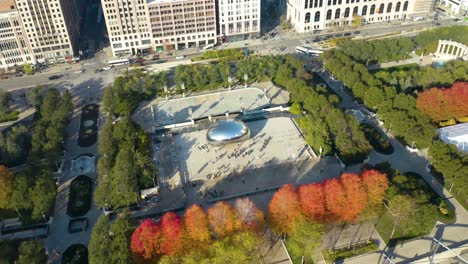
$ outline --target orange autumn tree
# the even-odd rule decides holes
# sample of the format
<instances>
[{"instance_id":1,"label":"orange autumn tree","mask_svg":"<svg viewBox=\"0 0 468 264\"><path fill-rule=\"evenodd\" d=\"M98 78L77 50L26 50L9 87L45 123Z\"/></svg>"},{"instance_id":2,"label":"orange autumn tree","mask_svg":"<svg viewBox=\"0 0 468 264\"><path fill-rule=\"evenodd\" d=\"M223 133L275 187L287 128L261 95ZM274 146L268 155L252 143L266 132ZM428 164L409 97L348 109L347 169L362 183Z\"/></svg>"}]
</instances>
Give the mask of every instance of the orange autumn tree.
<instances>
[{"instance_id":1,"label":"orange autumn tree","mask_svg":"<svg viewBox=\"0 0 468 264\"><path fill-rule=\"evenodd\" d=\"M228 235L233 233L234 231L239 230L241 226L241 222L234 209L227 202L221 201L212 206L208 210L208 218L210 226L215 235L219 237L224 237Z\"/></svg>"},{"instance_id":2,"label":"orange autumn tree","mask_svg":"<svg viewBox=\"0 0 468 264\"><path fill-rule=\"evenodd\" d=\"M323 189L324 185L320 183L314 183L310 184L303 185L298 188L298 192L301 206L303 212L308 218L318 222L324 222L326 213L325 208L325 198Z\"/></svg>"},{"instance_id":3,"label":"orange autumn tree","mask_svg":"<svg viewBox=\"0 0 468 264\"><path fill-rule=\"evenodd\" d=\"M268 216L270 220L274 230L278 233L282 233L291 234L294 230L294 226L297 220L302 216L300 203L298 195L293 185L287 184L280 188L273 196L269 204L268 209Z\"/></svg>"},{"instance_id":4,"label":"orange autumn tree","mask_svg":"<svg viewBox=\"0 0 468 264\"><path fill-rule=\"evenodd\" d=\"M344 173L339 178L344 190L346 198L346 209L343 214L343 220L347 222L355 222L359 216L366 206L367 198L366 190L363 184L361 177L353 173Z\"/></svg>"},{"instance_id":5,"label":"orange autumn tree","mask_svg":"<svg viewBox=\"0 0 468 264\"><path fill-rule=\"evenodd\" d=\"M160 226L151 219L146 219L139 225L132 235L131 240L131 249L133 253L137 256L147 260L155 259L161 251L159 246L161 233Z\"/></svg>"},{"instance_id":6,"label":"orange autumn tree","mask_svg":"<svg viewBox=\"0 0 468 264\"><path fill-rule=\"evenodd\" d=\"M381 207L386 196L386 191L389 186L387 175L376 170L367 170L361 173L364 185L366 189L367 195L367 207L371 209L375 209Z\"/></svg>"},{"instance_id":7,"label":"orange autumn tree","mask_svg":"<svg viewBox=\"0 0 468 264\"><path fill-rule=\"evenodd\" d=\"M240 220L244 226L251 229L255 231L261 231L264 225L265 219L264 213L256 207L256 206L249 198L245 197L244 198L240 198L236 200L234 204L234 208Z\"/></svg>"},{"instance_id":8,"label":"orange autumn tree","mask_svg":"<svg viewBox=\"0 0 468 264\"><path fill-rule=\"evenodd\" d=\"M424 114L431 118L433 121L438 122L455 118L455 119L464 117L468 117L468 82L457 82L452 87L447 89L437 88L433 88L426 90L418 95L417 102L417 108Z\"/></svg>"},{"instance_id":9,"label":"orange autumn tree","mask_svg":"<svg viewBox=\"0 0 468 264\"><path fill-rule=\"evenodd\" d=\"M208 220L207 215L203 209L198 205L192 205L184 214L185 225L188 237L196 243L207 244L211 241L210 232L208 224Z\"/></svg>"},{"instance_id":10,"label":"orange autumn tree","mask_svg":"<svg viewBox=\"0 0 468 264\"><path fill-rule=\"evenodd\" d=\"M166 255L175 255L180 254L183 248L184 243L183 238L184 240L184 228L183 223L179 216L172 212L168 212L164 214L161 220L161 245L160 245L162 253Z\"/></svg>"},{"instance_id":11,"label":"orange autumn tree","mask_svg":"<svg viewBox=\"0 0 468 264\"><path fill-rule=\"evenodd\" d=\"M325 205L328 213L327 216L327 222L338 222L344 220L345 211L347 210L347 203L346 198L345 191L343 187L338 179L334 178L334 179L324 181L324 185Z\"/></svg>"}]
</instances>

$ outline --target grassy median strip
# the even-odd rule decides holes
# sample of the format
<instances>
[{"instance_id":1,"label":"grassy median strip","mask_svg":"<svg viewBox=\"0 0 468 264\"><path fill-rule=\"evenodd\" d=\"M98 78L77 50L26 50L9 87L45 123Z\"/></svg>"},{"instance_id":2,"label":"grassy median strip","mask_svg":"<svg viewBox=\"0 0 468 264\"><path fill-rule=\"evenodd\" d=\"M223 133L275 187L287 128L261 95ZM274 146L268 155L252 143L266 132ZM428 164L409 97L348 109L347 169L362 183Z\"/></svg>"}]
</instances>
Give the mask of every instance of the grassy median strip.
<instances>
[{"instance_id":1,"label":"grassy median strip","mask_svg":"<svg viewBox=\"0 0 468 264\"><path fill-rule=\"evenodd\" d=\"M369 242L369 243L361 245L351 249L346 248L342 249L326 251L322 253L326 261L326 263L332 263L335 261L341 260L352 257L360 255L367 253L370 253L378 250L378 246L372 241Z\"/></svg>"}]
</instances>

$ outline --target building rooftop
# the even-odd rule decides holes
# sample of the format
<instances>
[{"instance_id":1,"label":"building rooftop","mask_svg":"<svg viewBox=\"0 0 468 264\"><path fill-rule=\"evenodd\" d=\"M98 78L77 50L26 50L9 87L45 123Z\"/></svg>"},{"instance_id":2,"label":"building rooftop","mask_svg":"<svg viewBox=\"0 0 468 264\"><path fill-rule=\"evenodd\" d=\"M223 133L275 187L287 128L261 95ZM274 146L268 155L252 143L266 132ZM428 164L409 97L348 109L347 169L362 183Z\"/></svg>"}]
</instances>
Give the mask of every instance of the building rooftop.
<instances>
[{"instance_id":1,"label":"building rooftop","mask_svg":"<svg viewBox=\"0 0 468 264\"><path fill-rule=\"evenodd\" d=\"M455 125L451 126L445 127L439 129L439 134L447 137L452 138L459 137L464 135L468 135L468 123L464 123Z\"/></svg>"},{"instance_id":2,"label":"building rooftop","mask_svg":"<svg viewBox=\"0 0 468 264\"><path fill-rule=\"evenodd\" d=\"M189 0L147 0L147 4L154 4L167 3L178 2L187 1L191 1Z\"/></svg>"},{"instance_id":3,"label":"building rooftop","mask_svg":"<svg viewBox=\"0 0 468 264\"><path fill-rule=\"evenodd\" d=\"M16 5L14 0L0 0L0 12L8 11L16 9Z\"/></svg>"}]
</instances>

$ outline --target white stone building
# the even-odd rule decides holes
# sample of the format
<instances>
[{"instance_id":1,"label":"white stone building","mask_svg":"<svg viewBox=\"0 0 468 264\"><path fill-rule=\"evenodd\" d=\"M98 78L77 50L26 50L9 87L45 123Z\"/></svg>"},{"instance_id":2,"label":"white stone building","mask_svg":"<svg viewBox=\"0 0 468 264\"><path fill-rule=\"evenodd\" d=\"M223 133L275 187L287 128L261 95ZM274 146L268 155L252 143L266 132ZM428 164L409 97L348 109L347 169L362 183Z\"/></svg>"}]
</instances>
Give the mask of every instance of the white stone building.
<instances>
[{"instance_id":1,"label":"white stone building","mask_svg":"<svg viewBox=\"0 0 468 264\"><path fill-rule=\"evenodd\" d=\"M261 0L217 0L218 18L218 34L222 42L230 42L248 39L260 36Z\"/></svg>"},{"instance_id":2,"label":"white stone building","mask_svg":"<svg viewBox=\"0 0 468 264\"><path fill-rule=\"evenodd\" d=\"M465 15L468 11L468 0L442 0L440 3L446 7L449 8L450 13L454 14Z\"/></svg>"},{"instance_id":3,"label":"white stone building","mask_svg":"<svg viewBox=\"0 0 468 264\"><path fill-rule=\"evenodd\" d=\"M468 123L461 123L463 124L459 124L451 126L441 128L438 130L440 139L446 143L455 145L459 150L463 151L468 153Z\"/></svg>"},{"instance_id":4,"label":"white stone building","mask_svg":"<svg viewBox=\"0 0 468 264\"><path fill-rule=\"evenodd\" d=\"M364 24L381 22L405 19L414 16L428 14L433 10L434 4L434 0L341 0L289 0L287 4L287 16L291 21L297 32L312 32L326 29Z\"/></svg>"}]
</instances>

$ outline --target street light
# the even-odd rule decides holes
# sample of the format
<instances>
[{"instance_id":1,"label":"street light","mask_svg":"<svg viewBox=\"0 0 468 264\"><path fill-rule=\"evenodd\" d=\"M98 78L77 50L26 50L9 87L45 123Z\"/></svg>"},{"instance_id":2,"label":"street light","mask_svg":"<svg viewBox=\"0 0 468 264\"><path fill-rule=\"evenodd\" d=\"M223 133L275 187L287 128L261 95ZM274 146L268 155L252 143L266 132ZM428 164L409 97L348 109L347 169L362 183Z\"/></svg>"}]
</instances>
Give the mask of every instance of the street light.
<instances>
[{"instance_id":1,"label":"street light","mask_svg":"<svg viewBox=\"0 0 468 264\"><path fill-rule=\"evenodd\" d=\"M247 85L248 75L246 72L243 77L244 77L245 83L245 88L247 88Z\"/></svg>"},{"instance_id":2,"label":"street light","mask_svg":"<svg viewBox=\"0 0 468 264\"><path fill-rule=\"evenodd\" d=\"M181 88L183 92L183 97L185 97L185 84L183 81L181 84Z\"/></svg>"},{"instance_id":3,"label":"street light","mask_svg":"<svg viewBox=\"0 0 468 264\"><path fill-rule=\"evenodd\" d=\"M228 79L229 91L231 91L231 87L232 77L230 76L228 76Z\"/></svg>"},{"instance_id":4,"label":"street light","mask_svg":"<svg viewBox=\"0 0 468 264\"><path fill-rule=\"evenodd\" d=\"M164 90L166 101L168 101L168 90L167 86L164 86L163 88Z\"/></svg>"}]
</instances>

